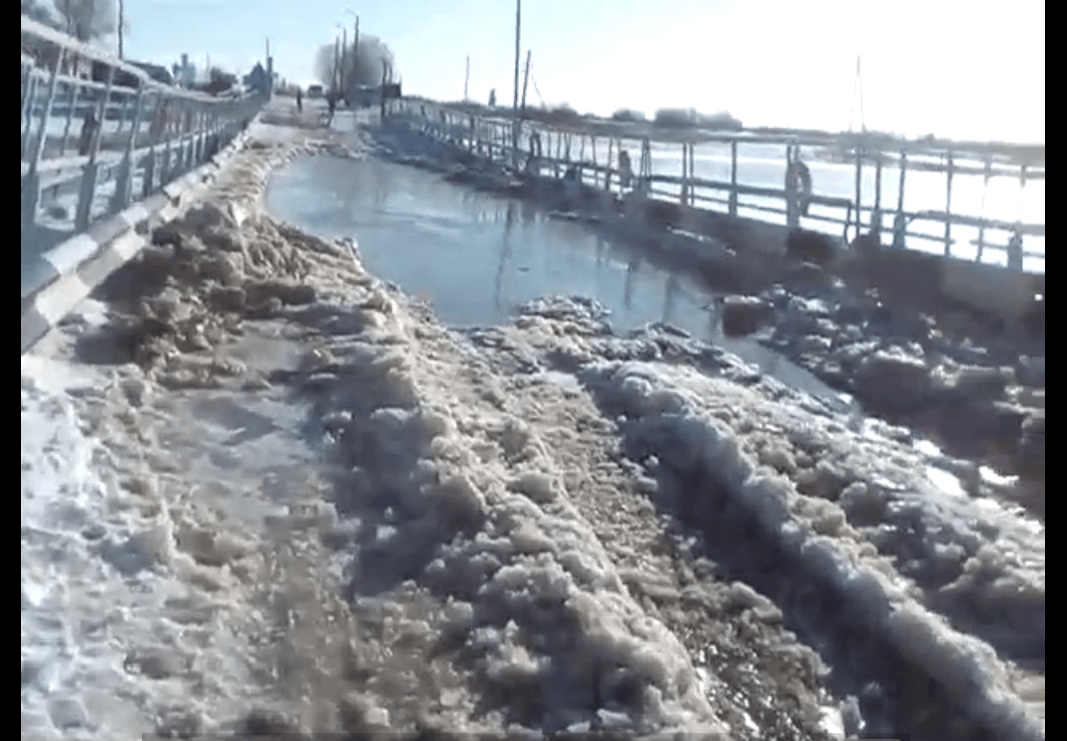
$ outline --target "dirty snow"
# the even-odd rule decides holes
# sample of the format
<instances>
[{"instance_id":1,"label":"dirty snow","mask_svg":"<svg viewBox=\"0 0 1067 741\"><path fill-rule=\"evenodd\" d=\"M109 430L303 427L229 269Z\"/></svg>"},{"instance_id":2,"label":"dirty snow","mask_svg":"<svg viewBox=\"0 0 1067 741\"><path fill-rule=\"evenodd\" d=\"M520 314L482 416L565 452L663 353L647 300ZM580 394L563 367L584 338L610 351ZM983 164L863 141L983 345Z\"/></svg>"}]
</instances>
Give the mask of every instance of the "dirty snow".
<instances>
[{"instance_id":1,"label":"dirty snow","mask_svg":"<svg viewBox=\"0 0 1067 741\"><path fill-rule=\"evenodd\" d=\"M104 739L155 731L582 731L724 733L740 738L810 739L909 730L914 738L1043 738L1044 528L1021 513L940 488L927 474L933 453L886 425L844 417L825 402L796 392L722 351L658 327L616 337L590 301L551 298L528 306L512 325L459 332L440 325L427 307L363 271L354 243L326 243L264 216L257 201L271 168L300 151L360 157L359 139L304 145L290 129L258 126L253 142L216 184L214 201L156 233L156 242L22 360L22 735Z\"/></svg>"}]
</instances>

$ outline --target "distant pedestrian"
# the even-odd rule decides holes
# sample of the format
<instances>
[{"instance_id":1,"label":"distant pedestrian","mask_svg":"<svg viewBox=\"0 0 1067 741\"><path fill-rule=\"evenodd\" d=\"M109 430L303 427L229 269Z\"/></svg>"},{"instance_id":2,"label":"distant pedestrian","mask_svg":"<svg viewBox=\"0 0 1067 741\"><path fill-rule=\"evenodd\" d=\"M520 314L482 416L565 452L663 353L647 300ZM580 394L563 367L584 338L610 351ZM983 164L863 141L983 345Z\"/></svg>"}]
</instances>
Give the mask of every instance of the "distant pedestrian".
<instances>
[{"instance_id":1,"label":"distant pedestrian","mask_svg":"<svg viewBox=\"0 0 1067 741\"><path fill-rule=\"evenodd\" d=\"M97 122L95 109L90 107L83 120L79 140L79 146L78 150L80 156L87 156L90 152L93 139L97 129Z\"/></svg>"},{"instance_id":2,"label":"distant pedestrian","mask_svg":"<svg viewBox=\"0 0 1067 741\"><path fill-rule=\"evenodd\" d=\"M298 113L302 111L302 89L297 87L296 96L296 102Z\"/></svg>"},{"instance_id":3,"label":"distant pedestrian","mask_svg":"<svg viewBox=\"0 0 1067 741\"><path fill-rule=\"evenodd\" d=\"M621 148L619 156L619 165L620 185L624 190L630 187L633 177L632 166L629 153L627 150Z\"/></svg>"},{"instance_id":4,"label":"distant pedestrian","mask_svg":"<svg viewBox=\"0 0 1067 741\"><path fill-rule=\"evenodd\" d=\"M327 127L332 126L332 122L335 114L337 100L335 92L331 91L327 94L328 114L328 118Z\"/></svg>"}]
</instances>

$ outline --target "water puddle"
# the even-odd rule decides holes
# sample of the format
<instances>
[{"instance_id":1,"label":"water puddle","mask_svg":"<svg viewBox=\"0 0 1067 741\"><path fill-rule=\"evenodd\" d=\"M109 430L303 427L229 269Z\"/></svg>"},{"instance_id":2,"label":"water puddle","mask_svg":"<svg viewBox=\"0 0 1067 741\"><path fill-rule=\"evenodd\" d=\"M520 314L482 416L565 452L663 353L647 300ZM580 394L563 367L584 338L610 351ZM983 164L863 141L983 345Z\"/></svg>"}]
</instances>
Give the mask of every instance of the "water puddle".
<instances>
[{"instance_id":1,"label":"water puddle","mask_svg":"<svg viewBox=\"0 0 1067 741\"><path fill-rule=\"evenodd\" d=\"M653 322L665 322L729 350L765 373L845 409L853 404L811 374L751 340L734 340L723 337L713 305L715 296L692 279L650 264L638 249L614 242L585 224L553 218L529 202L486 194L446 181L434 173L377 159L351 160L317 157L297 160L276 173L265 196L271 213L327 239L349 236L357 240L364 263L371 272L431 304L441 320L456 327L505 323L523 302L550 295L579 295L596 299L611 311L610 321L615 331L625 331Z\"/></svg>"}]
</instances>

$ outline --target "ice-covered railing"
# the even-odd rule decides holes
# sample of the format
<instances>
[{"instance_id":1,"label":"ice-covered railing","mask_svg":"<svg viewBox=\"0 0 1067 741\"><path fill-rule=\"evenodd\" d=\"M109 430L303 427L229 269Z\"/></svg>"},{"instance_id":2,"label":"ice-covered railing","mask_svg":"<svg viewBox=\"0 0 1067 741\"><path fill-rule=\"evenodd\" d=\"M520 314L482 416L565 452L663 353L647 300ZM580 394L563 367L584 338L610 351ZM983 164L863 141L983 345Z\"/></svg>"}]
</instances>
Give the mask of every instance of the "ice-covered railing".
<instances>
[{"instance_id":1,"label":"ice-covered railing","mask_svg":"<svg viewBox=\"0 0 1067 741\"><path fill-rule=\"evenodd\" d=\"M21 175L23 227L34 224L40 217L42 202L67 197L74 201L73 230L79 232L100 219L116 213L205 162L240 132L267 100L263 93L211 96L157 82L140 69L22 15Z\"/></svg>"},{"instance_id":2,"label":"ice-covered railing","mask_svg":"<svg viewBox=\"0 0 1067 741\"><path fill-rule=\"evenodd\" d=\"M877 135L840 135L795 131L728 132L666 127L579 118L559 123L524 120L517 127L509 112L499 114L415 99L395 102L391 115L438 141L536 176L563 177L613 193L624 189L691 207L720 208L731 216L747 216L791 226L841 232L846 241L865 231L903 247L912 239L943 247L945 254L983 262L998 251L1009 267L1022 270L1024 257L1042 257L1045 232L1042 196L1040 219L1027 220L1021 205L1017 218L1005 217L1000 196L985 197L992 181L1017 181L1020 205L1027 196L1026 183L1045 185L1044 146L937 142L908 142ZM627 174L620 165L619 152L636 155Z\"/></svg>"}]
</instances>

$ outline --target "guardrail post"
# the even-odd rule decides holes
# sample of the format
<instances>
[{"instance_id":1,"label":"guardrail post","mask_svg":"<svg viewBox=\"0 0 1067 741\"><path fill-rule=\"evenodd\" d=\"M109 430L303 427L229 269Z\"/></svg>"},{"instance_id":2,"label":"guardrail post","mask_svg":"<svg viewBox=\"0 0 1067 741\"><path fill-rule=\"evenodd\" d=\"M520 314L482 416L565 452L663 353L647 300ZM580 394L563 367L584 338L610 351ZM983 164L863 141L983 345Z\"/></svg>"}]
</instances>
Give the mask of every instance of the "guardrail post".
<instances>
[{"instance_id":1,"label":"guardrail post","mask_svg":"<svg viewBox=\"0 0 1067 741\"><path fill-rule=\"evenodd\" d=\"M30 132L32 128L33 116L33 112L36 102L38 81L35 68L30 66L28 74L29 78L27 86L27 91L23 100L22 111L22 116L24 121L24 125L21 136L21 156L25 156L29 141Z\"/></svg>"},{"instance_id":2,"label":"guardrail post","mask_svg":"<svg viewBox=\"0 0 1067 741\"><path fill-rule=\"evenodd\" d=\"M1007 265L1009 269L1022 272L1023 268L1023 259L1024 255L1023 248L1023 240L1021 232L1017 229L1010 239L1007 248Z\"/></svg>"},{"instance_id":3,"label":"guardrail post","mask_svg":"<svg viewBox=\"0 0 1067 741\"><path fill-rule=\"evenodd\" d=\"M977 241L976 262L981 264L984 250L984 239L986 226L985 211L985 201L988 194L988 190L992 169L992 158L988 154L985 160L985 171L984 176L981 221Z\"/></svg>"},{"instance_id":4,"label":"guardrail post","mask_svg":"<svg viewBox=\"0 0 1067 741\"><path fill-rule=\"evenodd\" d=\"M683 142L682 145L682 182L680 192L680 202L684 207L688 202L689 180L688 167L689 163L688 156L688 149L687 144Z\"/></svg>"},{"instance_id":5,"label":"guardrail post","mask_svg":"<svg viewBox=\"0 0 1067 741\"><path fill-rule=\"evenodd\" d=\"M194 162L198 164L204 161L205 147L205 143L204 139L205 133L206 112L202 106L199 105L195 113L196 125L196 133L194 137Z\"/></svg>"},{"instance_id":6,"label":"guardrail post","mask_svg":"<svg viewBox=\"0 0 1067 741\"><path fill-rule=\"evenodd\" d=\"M177 102L165 97L160 100L161 132L163 147L158 162L158 182L161 187L166 183L171 173L172 143L175 127L174 112L177 108Z\"/></svg>"},{"instance_id":7,"label":"guardrail post","mask_svg":"<svg viewBox=\"0 0 1067 741\"><path fill-rule=\"evenodd\" d=\"M864 152L862 146L856 146L855 197L856 208L854 238L859 238L862 224L862 179L863 157Z\"/></svg>"},{"instance_id":8,"label":"guardrail post","mask_svg":"<svg viewBox=\"0 0 1067 741\"><path fill-rule=\"evenodd\" d=\"M142 186L143 196L147 198L156 190L156 178L159 166L160 153L157 151L157 147L165 133L165 123L164 93L156 92L155 101L152 107L152 119L149 125L149 137L150 141L149 150L144 161L144 170Z\"/></svg>"},{"instance_id":9,"label":"guardrail post","mask_svg":"<svg viewBox=\"0 0 1067 741\"><path fill-rule=\"evenodd\" d=\"M902 150L900 160L900 172L898 184L898 191L897 212L894 219L894 227L893 244L894 248L901 249L905 248L907 220L904 209L905 187L905 181L907 169L907 152Z\"/></svg>"},{"instance_id":10,"label":"guardrail post","mask_svg":"<svg viewBox=\"0 0 1067 741\"><path fill-rule=\"evenodd\" d=\"M947 155L946 201L945 216L944 249L944 253L945 257L950 256L952 244L951 237L952 186L954 165L952 152L950 150Z\"/></svg>"},{"instance_id":11,"label":"guardrail post","mask_svg":"<svg viewBox=\"0 0 1067 741\"><path fill-rule=\"evenodd\" d=\"M72 83L69 100L69 109L65 124L63 136L60 145L60 156L64 155L68 147L70 131L73 121L80 96L80 86Z\"/></svg>"},{"instance_id":12,"label":"guardrail post","mask_svg":"<svg viewBox=\"0 0 1067 741\"><path fill-rule=\"evenodd\" d=\"M731 188L729 196L729 214L731 218L736 218L738 214L738 163L737 140L731 140Z\"/></svg>"},{"instance_id":13,"label":"guardrail post","mask_svg":"<svg viewBox=\"0 0 1067 741\"><path fill-rule=\"evenodd\" d=\"M75 222L77 231L84 231L90 223L92 206L99 173L99 163L96 161L103 133L103 125L107 108L110 101L115 73L115 67L109 67L105 93L99 104L98 125L93 133L88 155L89 161L83 172Z\"/></svg>"},{"instance_id":14,"label":"guardrail post","mask_svg":"<svg viewBox=\"0 0 1067 741\"><path fill-rule=\"evenodd\" d=\"M787 176L785 180L786 220L788 229L796 229L799 225L799 221L797 204L796 181L794 174L795 168L799 159L793 144L787 144L786 149L786 170Z\"/></svg>"},{"instance_id":15,"label":"guardrail post","mask_svg":"<svg viewBox=\"0 0 1067 741\"><path fill-rule=\"evenodd\" d=\"M1020 168L1020 210L1015 232L1010 239L1007 248L1007 264L1010 269L1022 272L1024 255L1022 230L1021 226L1024 214L1025 190L1027 179L1027 165L1023 164Z\"/></svg>"},{"instance_id":16,"label":"guardrail post","mask_svg":"<svg viewBox=\"0 0 1067 741\"><path fill-rule=\"evenodd\" d=\"M144 86L142 85L137 94L133 119L122 162L121 162L111 205L111 213L118 213L128 206L131 200L132 180L132 154L136 144L136 139L140 128L144 104Z\"/></svg>"},{"instance_id":17,"label":"guardrail post","mask_svg":"<svg viewBox=\"0 0 1067 741\"><path fill-rule=\"evenodd\" d=\"M870 230L877 245L881 244L882 221L881 200L883 161L883 155L881 151L876 155L875 176L875 196L874 211L872 212Z\"/></svg>"},{"instance_id":18,"label":"guardrail post","mask_svg":"<svg viewBox=\"0 0 1067 741\"><path fill-rule=\"evenodd\" d=\"M115 134L117 138L122 134L127 115L127 109L128 109L131 97L129 94L124 92L122 95L122 101L118 111L118 125Z\"/></svg>"},{"instance_id":19,"label":"guardrail post","mask_svg":"<svg viewBox=\"0 0 1067 741\"><path fill-rule=\"evenodd\" d=\"M695 144L691 142L689 144L689 171L691 181L695 179ZM695 206L695 183L690 183L689 200L689 206Z\"/></svg>"},{"instance_id":20,"label":"guardrail post","mask_svg":"<svg viewBox=\"0 0 1067 741\"><path fill-rule=\"evenodd\" d=\"M38 168L46 144L47 128L55 96L60 68L66 51L64 47L59 47L49 83L48 95L43 106L41 120L28 172L22 181L21 190L21 218L24 225L30 224L34 222L40 199L40 178Z\"/></svg>"},{"instance_id":21,"label":"guardrail post","mask_svg":"<svg viewBox=\"0 0 1067 741\"><path fill-rule=\"evenodd\" d=\"M609 146L607 164L604 181L604 189L607 191L611 191L612 169L615 139L609 136Z\"/></svg>"},{"instance_id":22,"label":"guardrail post","mask_svg":"<svg viewBox=\"0 0 1067 741\"><path fill-rule=\"evenodd\" d=\"M196 108L194 103L188 103L185 108L186 111L183 122L183 130L182 151L183 159L182 174L189 172L194 168L194 157Z\"/></svg>"}]
</instances>

